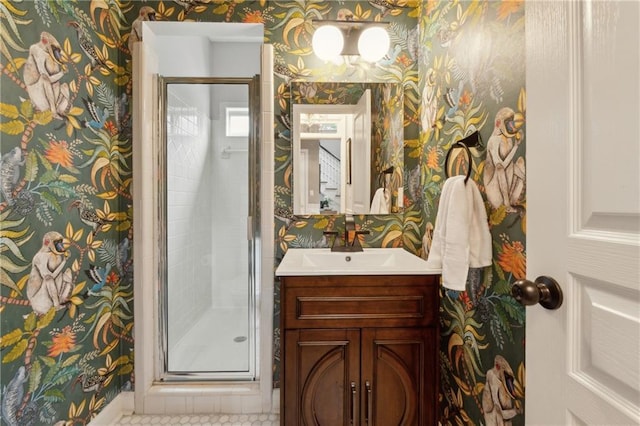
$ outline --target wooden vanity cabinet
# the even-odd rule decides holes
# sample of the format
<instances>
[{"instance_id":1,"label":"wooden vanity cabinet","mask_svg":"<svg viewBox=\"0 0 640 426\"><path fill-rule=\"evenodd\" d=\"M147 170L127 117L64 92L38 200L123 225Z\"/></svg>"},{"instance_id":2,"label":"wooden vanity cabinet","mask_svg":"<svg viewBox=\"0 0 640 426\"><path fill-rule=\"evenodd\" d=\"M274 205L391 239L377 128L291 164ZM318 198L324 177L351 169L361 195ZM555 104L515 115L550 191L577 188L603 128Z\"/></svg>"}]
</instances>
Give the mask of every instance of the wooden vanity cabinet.
<instances>
[{"instance_id":1,"label":"wooden vanity cabinet","mask_svg":"<svg viewBox=\"0 0 640 426\"><path fill-rule=\"evenodd\" d=\"M436 424L438 335L437 331L439 299L438 295L439 275L387 276L359 276L281 276L282 381L281 388L281 424L286 426L301 425L335 426L344 425L412 426Z\"/></svg>"}]
</instances>

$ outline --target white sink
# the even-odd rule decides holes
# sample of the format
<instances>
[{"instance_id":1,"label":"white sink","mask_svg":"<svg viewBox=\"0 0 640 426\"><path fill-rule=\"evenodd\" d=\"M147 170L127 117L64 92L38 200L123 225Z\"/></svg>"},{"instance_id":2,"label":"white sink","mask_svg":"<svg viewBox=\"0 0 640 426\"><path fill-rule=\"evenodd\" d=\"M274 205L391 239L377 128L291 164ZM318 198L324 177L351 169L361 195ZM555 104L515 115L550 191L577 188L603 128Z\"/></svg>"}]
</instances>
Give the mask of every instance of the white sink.
<instances>
[{"instance_id":1,"label":"white sink","mask_svg":"<svg viewBox=\"0 0 640 426\"><path fill-rule=\"evenodd\" d=\"M276 271L276 276L337 275L423 275L440 274L441 270L427 269L425 261L401 248L366 248L361 252L331 252L330 248L317 249L289 248L282 261Z\"/></svg>"}]
</instances>

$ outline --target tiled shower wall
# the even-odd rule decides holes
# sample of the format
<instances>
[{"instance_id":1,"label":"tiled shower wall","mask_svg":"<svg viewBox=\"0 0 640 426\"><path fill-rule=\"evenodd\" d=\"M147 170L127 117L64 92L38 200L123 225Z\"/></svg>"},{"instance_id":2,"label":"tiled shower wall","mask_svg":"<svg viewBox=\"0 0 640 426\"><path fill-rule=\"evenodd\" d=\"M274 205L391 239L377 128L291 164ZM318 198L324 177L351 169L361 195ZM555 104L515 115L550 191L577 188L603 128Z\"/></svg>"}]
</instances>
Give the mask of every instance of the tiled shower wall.
<instances>
[{"instance_id":1,"label":"tiled shower wall","mask_svg":"<svg viewBox=\"0 0 640 426\"><path fill-rule=\"evenodd\" d=\"M168 187L167 206L168 232L171 237L168 242L168 276L170 285L168 289L169 335L169 342L175 344L189 327L211 305L212 281L212 269L211 264L213 257L211 209L212 205L211 180L210 126L208 93L195 87L172 85L172 93L170 104L175 106L168 111L170 126L167 136L167 183Z\"/></svg>"},{"instance_id":2,"label":"tiled shower wall","mask_svg":"<svg viewBox=\"0 0 640 426\"><path fill-rule=\"evenodd\" d=\"M248 106L247 85L225 85L216 87L211 95L211 102L214 107L212 114L214 123L213 130L213 160L212 171L214 175L211 188L214 193L211 216L214 224L215 252L214 274L218 284L214 287L213 306L220 307L246 305L248 292L247 262L248 256L247 230L248 202L248 168L247 155L248 139L244 137L226 137L225 132L225 106ZM210 56L219 60L212 60L210 66L211 76L249 78L260 73L260 45L256 43L230 42L214 42L210 44ZM234 151L223 156L222 151L227 147Z\"/></svg>"},{"instance_id":3,"label":"tiled shower wall","mask_svg":"<svg viewBox=\"0 0 640 426\"><path fill-rule=\"evenodd\" d=\"M247 242L248 188L248 137L226 137L225 106L247 106L248 98L247 85L217 85L213 88L212 103L217 110L213 115L212 142L212 164L211 168L212 180L210 187L213 198L210 219L213 223L214 246L214 281L212 306L217 307L247 307L248 285L248 246ZM226 153L222 152L229 149Z\"/></svg>"}]
</instances>

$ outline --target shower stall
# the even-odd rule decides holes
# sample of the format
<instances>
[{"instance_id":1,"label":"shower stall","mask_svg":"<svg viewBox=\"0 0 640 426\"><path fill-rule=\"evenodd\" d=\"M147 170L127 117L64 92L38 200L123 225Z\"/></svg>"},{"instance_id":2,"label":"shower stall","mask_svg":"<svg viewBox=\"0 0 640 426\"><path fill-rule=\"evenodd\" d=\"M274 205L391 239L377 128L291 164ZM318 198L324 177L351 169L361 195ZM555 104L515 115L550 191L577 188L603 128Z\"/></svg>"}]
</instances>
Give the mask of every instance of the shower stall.
<instances>
[{"instance_id":1,"label":"shower stall","mask_svg":"<svg viewBox=\"0 0 640 426\"><path fill-rule=\"evenodd\" d=\"M161 102L161 140L160 171L166 177L159 186L161 228L164 232L160 239L161 271L160 323L162 340L160 380L213 379L230 379L253 380L255 376L255 271L256 247L259 242L259 225L255 219L259 217L256 186L260 169L256 146L259 88L258 76L251 78L203 78L161 77L158 84Z\"/></svg>"},{"instance_id":2,"label":"shower stall","mask_svg":"<svg viewBox=\"0 0 640 426\"><path fill-rule=\"evenodd\" d=\"M143 41L135 44L133 54L134 130L133 147L134 178L133 189L135 288L135 375L134 408L136 413L153 414L228 413L268 413L279 407L278 392L272 386L273 344L273 204L274 146L273 123L273 47L265 44L262 24L170 22L151 22L143 24Z\"/></svg>"}]
</instances>

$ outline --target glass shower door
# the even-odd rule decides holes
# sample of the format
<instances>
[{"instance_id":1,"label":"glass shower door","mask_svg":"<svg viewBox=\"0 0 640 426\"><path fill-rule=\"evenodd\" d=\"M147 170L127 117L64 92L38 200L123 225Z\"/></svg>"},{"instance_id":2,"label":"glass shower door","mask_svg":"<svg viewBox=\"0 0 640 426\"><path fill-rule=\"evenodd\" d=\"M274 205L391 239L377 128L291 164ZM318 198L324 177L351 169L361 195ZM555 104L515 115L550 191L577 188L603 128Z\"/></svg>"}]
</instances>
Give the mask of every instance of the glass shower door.
<instances>
[{"instance_id":1,"label":"glass shower door","mask_svg":"<svg viewBox=\"0 0 640 426\"><path fill-rule=\"evenodd\" d=\"M254 255L256 238L254 234L255 194L253 190L256 170L254 114L251 103L252 79L206 79L162 78L160 86L163 90L165 126L164 131L164 166L166 181L163 215L166 225L161 251L166 257L161 307L161 323L164 351L164 375L164 380L251 379L255 378L255 338Z\"/></svg>"}]
</instances>

